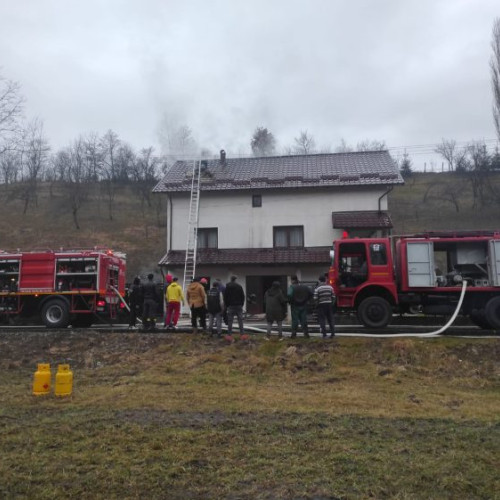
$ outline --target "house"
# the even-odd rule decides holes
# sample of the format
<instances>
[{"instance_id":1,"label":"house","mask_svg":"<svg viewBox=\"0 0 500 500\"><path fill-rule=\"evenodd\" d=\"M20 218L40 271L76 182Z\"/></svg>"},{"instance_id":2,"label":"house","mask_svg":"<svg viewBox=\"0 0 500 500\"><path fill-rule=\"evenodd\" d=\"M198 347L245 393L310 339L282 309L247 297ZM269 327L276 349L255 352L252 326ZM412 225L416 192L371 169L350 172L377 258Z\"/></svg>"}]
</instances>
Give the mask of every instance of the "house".
<instances>
[{"instance_id":1,"label":"house","mask_svg":"<svg viewBox=\"0 0 500 500\"><path fill-rule=\"evenodd\" d=\"M297 275L301 281L317 282L318 276L328 270L332 240L342 237L345 231L351 236L386 235L393 226L387 208L387 195L393 187L404 182L394 161L387 151L361 152L251 158L227 158L222 150L220 158L203 161L201 166L196 274L211 279L220 278L225 284L234 273L245 290L247 297L255 295L255 300L246 307L252 314L263 310L263 294L273 281L281 281L285 287L291 275ZM165 271L183 278L193 170L193 162L177 161L152 191L167 194L167 239L166 252L159 264Z\"/></svg>"}]
</instances>

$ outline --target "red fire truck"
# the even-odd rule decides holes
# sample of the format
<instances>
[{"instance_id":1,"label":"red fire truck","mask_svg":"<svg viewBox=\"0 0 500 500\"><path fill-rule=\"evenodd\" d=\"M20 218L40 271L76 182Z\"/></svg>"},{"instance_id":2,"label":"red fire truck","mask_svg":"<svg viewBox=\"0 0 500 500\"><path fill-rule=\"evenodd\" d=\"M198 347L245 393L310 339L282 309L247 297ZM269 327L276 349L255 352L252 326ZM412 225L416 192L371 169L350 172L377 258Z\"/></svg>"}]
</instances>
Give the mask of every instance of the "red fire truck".
<instances>
[{"instance_id":1,"label":"red fire truck","mask_svg":"<svg viewBox=\"0 0 500 500\"><path fill-rule=\"evenodd\" d=\"M344 238L333 242L332 265L329 271L329 279L336 292L338 312L356 311L360 322L368 328L380 328L388 325L394 313L418 312L430 315L451 315L457 307L464 279L467 286L460 313L482 328L487 329L500 329L500 232L467 231L463 232L434 232L386 238Z\"/></svg>"},{"instance_id":2,"label":"red fire truck","mask_svg":"<svg viewBox=\"0 0 500 500\"><path fill-rule=\"evenodd\" d=\"M115 317L122 301L116 292L123 296L125 292L125 272L126 262L124 254L103 249L83 250L64 250L58 251L39 251L8 253L0 250L0 320L7 320L15 316L29 318L37 315L48 328L65 328L70 324L76 327L88 327L101 316L111 319Z\"/></svg>"}]
</instances>

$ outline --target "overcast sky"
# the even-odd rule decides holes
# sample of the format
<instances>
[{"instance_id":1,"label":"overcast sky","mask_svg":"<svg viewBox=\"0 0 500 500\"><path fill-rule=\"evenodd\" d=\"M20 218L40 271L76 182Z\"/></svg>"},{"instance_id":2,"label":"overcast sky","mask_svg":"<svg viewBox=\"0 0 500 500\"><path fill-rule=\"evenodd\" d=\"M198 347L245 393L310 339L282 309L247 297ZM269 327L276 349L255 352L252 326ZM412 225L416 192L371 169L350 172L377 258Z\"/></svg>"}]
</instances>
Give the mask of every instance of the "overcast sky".
<instances>
[{"instance_id":1,"label":"overcast sky","mask_svg":"<svg viewBox=\"0 0 500 500\"><path fill-rule=\"evenodd\" d=\"M279 153L304 129L313 135L319 148L335 148L343 138L350 145L366 139L384 140L389 147L436 144L445 138L466 142L475 139L495 139L489 66L493 20L500 15L500 0L181 0L0 0L0 72L4 77L18 81L26 98L26 116L42 118L47 135L54 149L66 145L81 134L112 129L136 149L153 145L159 152L158 129L165 113L173 123L189 125L199 145L215 152L224 147L229 153L250 153L249 141L256 126L265 126L276 136ZM410 148L416 168L430 159L416 148Z\"/></svg>"}]
</instances>

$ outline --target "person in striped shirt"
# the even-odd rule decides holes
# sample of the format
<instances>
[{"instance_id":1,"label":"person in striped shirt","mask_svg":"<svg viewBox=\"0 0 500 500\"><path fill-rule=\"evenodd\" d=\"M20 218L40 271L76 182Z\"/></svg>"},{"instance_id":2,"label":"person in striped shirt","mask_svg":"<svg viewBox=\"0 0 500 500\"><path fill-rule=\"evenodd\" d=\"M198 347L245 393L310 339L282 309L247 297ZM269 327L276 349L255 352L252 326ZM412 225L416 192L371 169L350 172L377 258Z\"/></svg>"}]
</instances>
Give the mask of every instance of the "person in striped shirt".
<instances>
[{"instance_id":1,"label":"person in striped shirt","mask_svg":"<svg viewBox=\"0 0 500 500\"><path fill-rule=\"evenodd\" d=\"M327 321L330 329L330 338L335 337L335 327L334 314L335 294L332 286L326 283L326 279L324 275L319 277L319 282L314 292L314 297L317 307L318 320L320 325L320 330L324 339L326 336L326 323Z\"/></svg>"}]
</instances>

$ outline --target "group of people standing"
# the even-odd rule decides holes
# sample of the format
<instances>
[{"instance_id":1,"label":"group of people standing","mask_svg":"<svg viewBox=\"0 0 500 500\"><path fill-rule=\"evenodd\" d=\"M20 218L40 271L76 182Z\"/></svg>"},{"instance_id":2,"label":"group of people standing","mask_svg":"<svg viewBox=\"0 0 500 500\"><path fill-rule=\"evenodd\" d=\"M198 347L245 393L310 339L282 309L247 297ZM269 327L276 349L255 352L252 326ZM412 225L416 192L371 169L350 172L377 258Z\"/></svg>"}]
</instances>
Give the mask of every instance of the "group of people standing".
<instances>
[{"instance_id":1,"label":"group of people standing","mask_svg":"<svg viewBox=\"0 0 500 500\"><path fill-rule=\"evenodd\" d=\"M166 309L164 328L176 331L182 305L185 304L190 308L193 333L207 332L207 316L208 318L208 332L212 334L216 332L218 336L222 336L222 324L224 320L227 324L228 335L232 335L232 329L235 316L237 318L240 333L243 333L243 308L245 301L245 294L240 284L236 282L237 276L232 276L230 282L225 285L219 280L215 280L208 289L208 281L204 278L194 278L187 288L185 298L182 288L178 282L178 278L167 274L165 295ZM156 329L156 323L154 314L161 298L153 281L153 275L149 274L147 283L142 285L139 278L135 278L129 294L130 318L129 325L131 329L136 327L137 319L142 309L143 331L151 331Z\"/></svg>"},{"instance_id":2,"label":"group of people standing","mask_svg":"<svg viewBox=\"0 0 500 500\"><path fill-rule=\"evenodd\" d=\"M186 302L191 311L191 324L193 329L193 333L197 333L200 327L202 332L207 332L207 315L208 317L208 333L212 334L216 333L220 337L222 334L222 325L223 321L227 323L227 327L228 335L232 335L234 317L237 319L240 333L243 334L244 330L243 317L243 308L245 301L245 294L241 285L237 282L237 276L232 275L229 283L223 285L219 279L214 280L211 287L207 291L206 286L209 284L205 278L195 278L186 290ZM167 319L167 329L168 327L168 317Z\"/></svg>"},{"instance_id":3,"label":"group of people standing","mask_svg":"<svg viewBox=\"0 0 500 500\"><path fill-rule=\"evenodd\" d=\"M244 334L243 308L245 301L245 294L242 287L237 281L237 276L233 275L228 283L224 285L219 279L214 280L209 289L206 278L194 278L187 288L185 297L177 278L169 274L165 277L167 287L163 298L153 280L153 274L149 274L146 283L142 284L139 278L135 278L129 293L130 319L128 328L135 328L138 316L142 315L143 331L156 331L155 313L160 302L164 297L166 305L164 328L176 331L182 305L185 304L190 308L193 333L204 332L221 336L223 320L227 325L227 335L232 335L234 318L238 321L239 333ZM285 297L279 281L275 281L265 293L264 298L267 332L266 338L270 339L273 323L277 324L279 338L283 339L283 320L286 318L288 303L291 309L291 337L296 338L299 327L303 330L304 337L310 338L307 318L308 306L313 298L315 303L322 336L327 337L326 325L328 324L331 338L335 336L334 310L335 304L335 296L333 288L326 281L325 276L320 276L314 291L307 285L299 283L297 276L292 276L291 284Z\"/></svg>"},{"instance_id":4,"label":"group of people standing","mask_svg":"<svg viewBox=\"0 0 500 500\"><path fill-rule=\"evenodd\" d=\"M308 285L299 283L297 276L292 276L290 286L285 297L279 281L273 282L271 288L266 291L264 298L267 326L267 333L266 338L270 340L272 327L275 321L277 325L279 339L283 339L283 322L287 313L287 304L290 303L291 315L291 337L295 339L300 325L306 338L310 338L307 316L309 303L314 299L321 333L324 339L327 335L326 326L328 322L331 339L335 336L334 310L335 304L335 294L332 286L326 283L326 276L319 276L319 282L313 291Z\"/></svg>"}]
</instances>

